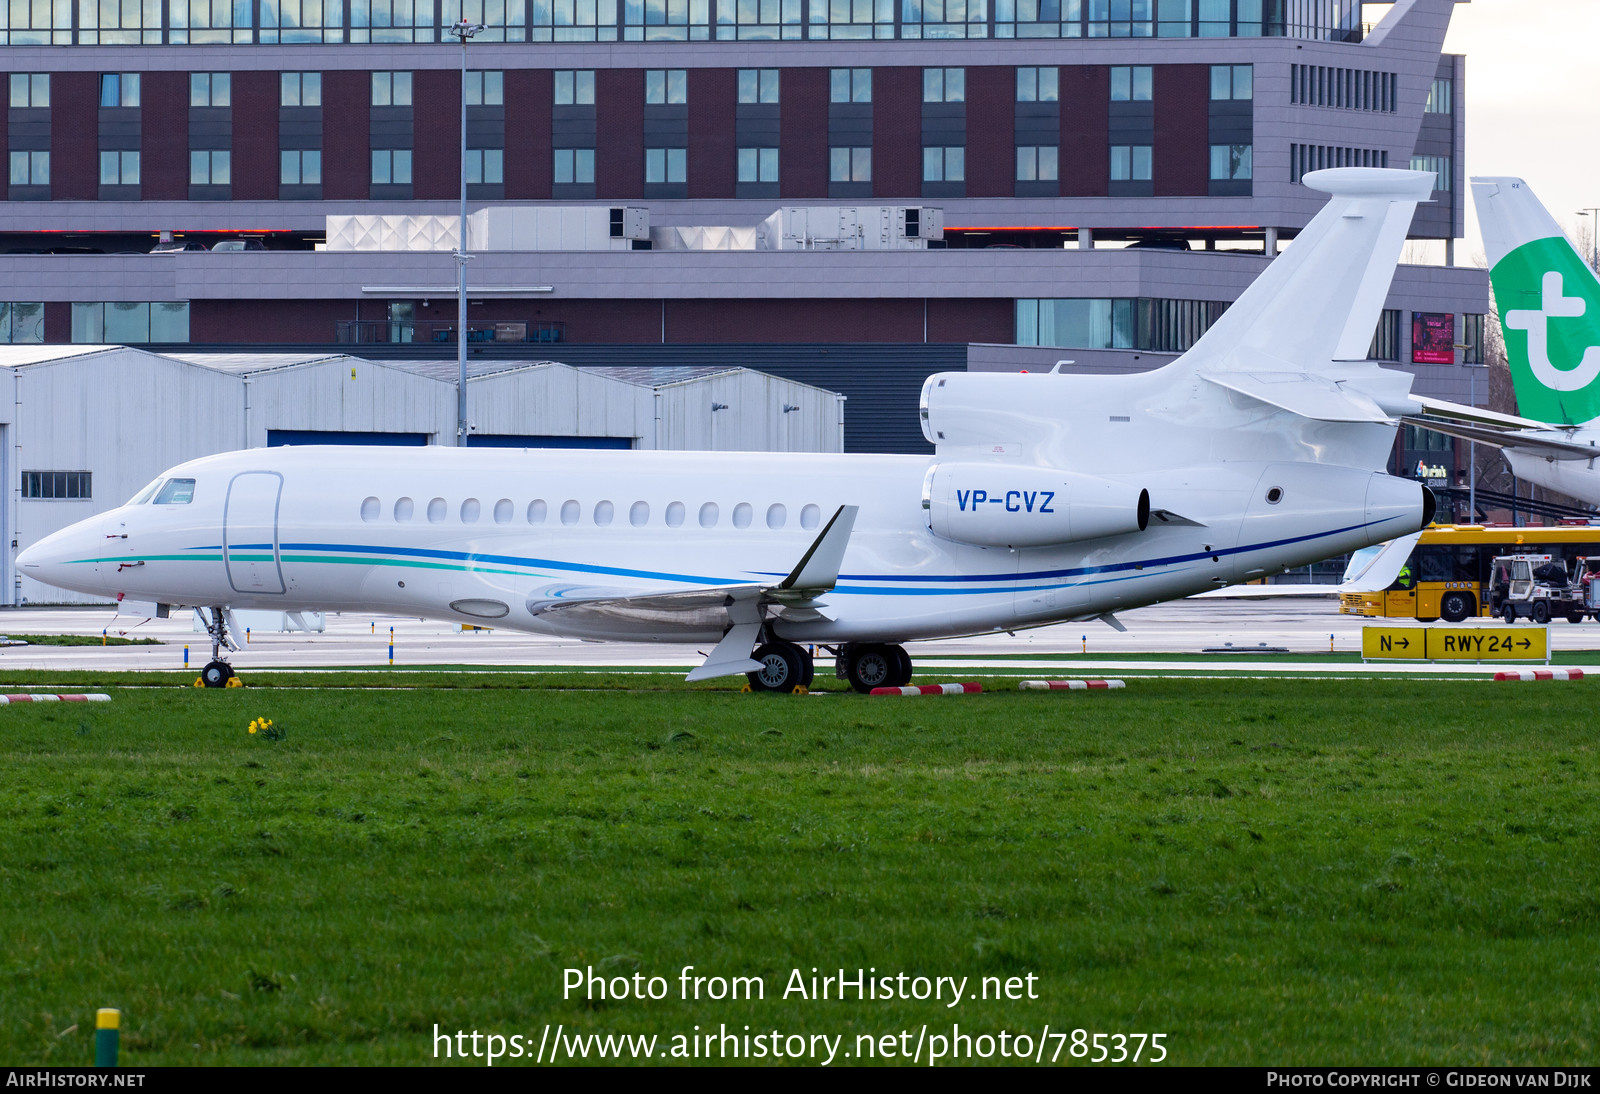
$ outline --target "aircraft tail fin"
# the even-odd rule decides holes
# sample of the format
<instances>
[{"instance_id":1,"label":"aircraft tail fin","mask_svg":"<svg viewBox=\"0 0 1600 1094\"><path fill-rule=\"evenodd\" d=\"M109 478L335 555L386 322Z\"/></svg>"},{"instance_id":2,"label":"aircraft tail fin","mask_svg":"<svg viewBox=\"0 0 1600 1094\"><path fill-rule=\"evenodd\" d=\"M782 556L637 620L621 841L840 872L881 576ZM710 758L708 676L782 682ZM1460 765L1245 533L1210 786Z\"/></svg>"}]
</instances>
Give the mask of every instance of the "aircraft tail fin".
<instances>
[{"instance_id":1,"label":"aircraft tail fin","mask_svg":"<svg viewBox=\"0 0 1600 1094\"><path fill-rule=\"evenodd\" d=\"M1520 415L1558 425L1582 424L1600 417L1600 282L1526 183L1518 178L1473 178L1472 189L1487 252L1495 303L1499 313Z\"/></svg>"},{"instance_id":2,"label":"aircraft tail fin","mask_svg":"<svg viewBox=\"0 0 1600 1094\"><path fill-rule=\"evenodd\" d=\"M1300 372L1333 361L1365 361L1417 202L1427 199L1434 185L1434 173L1353 167L1312 172L1303 178L1306 185L1333 195L1323 209L1188 352L1189 363L1211 371Z\"/></svg>"}]
</instances>

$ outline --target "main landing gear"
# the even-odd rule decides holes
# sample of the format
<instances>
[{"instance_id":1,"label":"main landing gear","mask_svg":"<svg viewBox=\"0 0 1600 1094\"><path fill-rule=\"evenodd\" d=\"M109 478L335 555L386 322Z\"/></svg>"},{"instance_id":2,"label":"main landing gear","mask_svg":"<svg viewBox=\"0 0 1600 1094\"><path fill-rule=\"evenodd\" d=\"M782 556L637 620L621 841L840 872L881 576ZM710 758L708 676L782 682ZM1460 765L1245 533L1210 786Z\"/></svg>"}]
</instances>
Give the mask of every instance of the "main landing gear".
<instances>
[{"instance_id":1,"label":"main landing gear","mask_svg":"<svg viewBox=\"0 0 1600 1094\"><path fill-rule=\"evenodd\" d=\"M836 657L836 673L839 678L848 680L853 690L866 694L879 687L900 687L909 683L913 670L911 658L902 646L891 644L847 644L836 649L827 647ZM746 674L752 691L792 693L797 687L810 687L814 676L814 658L809 650L799 644L770 637L751 654L762 667Z\"/></svg>"},{"instance_id":2,"label":"main landing gear","mask_svg":"<svg viewBox=\"0 0 1600 1094\"><path fill-rule=\"evenodd\" d=\"M761 664L761 669L746 673L752 690L767 692L792 692L798 687L809 687L814 677L814 661L810 651L794 643L775 639L763 643L752 653L752 658Z\"/></svg>"},{"instance_id":3,"label":"main landing gear","mask_svg":"<svg viewBox=\"0 0 1600 1094\"><path fill-rule=\"evenodd\" d=\"M201 680L206 688L225 688L235 674L230 664L221 657L223 647L236 652L239 648L228 634L225 609L221 606L213 606L208 618L202 609L202 617L206 619L206 629L212 641L211 659L201 671Z\"/></svg>"}]
</instances>

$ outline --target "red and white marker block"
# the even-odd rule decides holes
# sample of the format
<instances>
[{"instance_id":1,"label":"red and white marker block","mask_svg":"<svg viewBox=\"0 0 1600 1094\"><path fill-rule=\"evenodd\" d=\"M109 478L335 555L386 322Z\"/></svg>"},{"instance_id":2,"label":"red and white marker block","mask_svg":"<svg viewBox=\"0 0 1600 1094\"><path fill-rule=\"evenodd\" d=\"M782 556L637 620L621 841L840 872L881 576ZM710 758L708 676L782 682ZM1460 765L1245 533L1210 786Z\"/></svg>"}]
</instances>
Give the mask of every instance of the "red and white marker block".
<instances>
[{"instance_id":1,"label":"red and white marker block","mask_svg":"<svg viewBox=\"0 0 1600 1094\"><path fill-rule=\"evenodd\" d=\"M953 695L979 693L983 690L979 683L947 683L932 685L875 688L869 693L874 696L890 695L894 696L943 695Z\"/></svg>"},{"instance_id":2,"label":"red and white marker block","mask_svg":"<svg viewBox=\"0 0 1600 1094\"><path fill-rule=\"evenodd\" d=\"M1580 669L1535 669L1531 670L1499 671L1495 673L1494 680L1499 681L1575 681L1583 679L1585 673Z\"/></svg>"},{"instance_id":3,"label":"red and white marker block","mask_svg":"<svg viewBox=\"0 0 1600 1094\"><path fill-rule=\"evenodd\" d=\"M1119 679L1075 679L1050 681L1038 680L1026 680L1019 682L1019 690L1084 690L1121 689L1125 687L1124 681Z\"/></svg>"},{"instance_id":4,"label":"red and white marker block","mask_svg":"<svg viewBox=\"0 0 1600 1094\"><path fill-rule=\"evenodd\" d=\"M109 701L110 695L102 693L72 694L20 693L14 694L0 695L0 705L31 702L86 702Z\"/></svg>"}]
</instances>

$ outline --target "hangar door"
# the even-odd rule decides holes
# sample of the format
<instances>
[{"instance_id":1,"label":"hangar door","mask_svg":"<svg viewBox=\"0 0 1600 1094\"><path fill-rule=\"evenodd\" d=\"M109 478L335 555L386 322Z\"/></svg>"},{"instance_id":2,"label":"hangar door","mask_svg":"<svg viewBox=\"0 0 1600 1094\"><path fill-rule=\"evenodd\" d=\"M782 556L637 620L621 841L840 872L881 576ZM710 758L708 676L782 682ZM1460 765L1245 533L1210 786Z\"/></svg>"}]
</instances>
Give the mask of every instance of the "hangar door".
<instances>
[{"instance_id":1,"label":"hangar door","mask_svg":"<svg viewBox=\"0 0 1600 1094\"><path fill-rule=\"evenodd\" d=\"M427 446L430 436L425 433L360 431L341 431L269 429L267 433L267 447L294 445L368 445L391 446Z\"/></svg>"},{"instance_id":2,"label":"hangar door","mask_svg":"<svg viewBox=\"0 0 1600 1094\"><path fill-rule=\"evenodd\" d=\"M245 472L235 476L229 485L224 513L223 552L230 585L237 593L280 594L286 591L282 577L278 525L279 508L283 477L275 472Z\"/></svg>"},{"instance_id":3,"label":"hangar door","mask_svg":"<svg viewBox=\"0 0 1600 1094\"><path fill-rule=\"evenodd\" d=\"M468 447L589 449L604 449L627 450L633 447L633 437L526 435L473 434L468 435Z\"/></svg>"}]
</instances>

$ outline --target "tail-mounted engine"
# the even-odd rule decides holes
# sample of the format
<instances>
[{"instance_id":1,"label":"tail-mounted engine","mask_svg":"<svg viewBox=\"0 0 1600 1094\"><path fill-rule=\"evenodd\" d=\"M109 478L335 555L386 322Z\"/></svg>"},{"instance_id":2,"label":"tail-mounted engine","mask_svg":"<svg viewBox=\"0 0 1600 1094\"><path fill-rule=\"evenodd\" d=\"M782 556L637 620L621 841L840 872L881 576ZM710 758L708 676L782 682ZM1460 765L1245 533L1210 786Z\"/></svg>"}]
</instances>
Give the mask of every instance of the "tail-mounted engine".
<instances>
[{"instance_id":1,"label":"tail-mounted engine","mask_svg":"<svg viewBox=\"0 0 1600 1094\"><path fill-rule=\"evenodd\" d=\"M945 539L986 547L1038 547L1140 532L1146 528L1151 511L1147 490L1109 480L1048 468L977 462L933 465L925 478L922 501L931 532Z\"/></svg>"}]
</instances>

